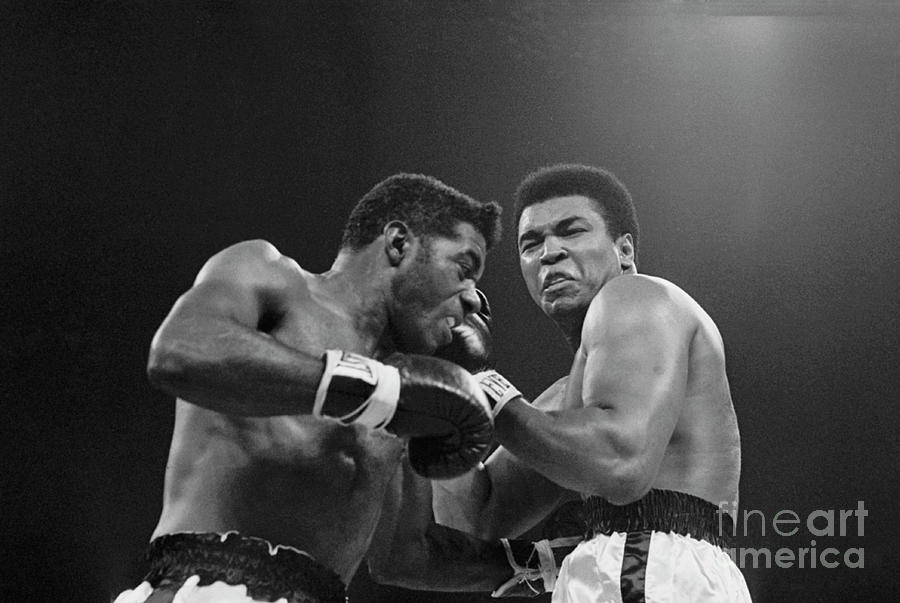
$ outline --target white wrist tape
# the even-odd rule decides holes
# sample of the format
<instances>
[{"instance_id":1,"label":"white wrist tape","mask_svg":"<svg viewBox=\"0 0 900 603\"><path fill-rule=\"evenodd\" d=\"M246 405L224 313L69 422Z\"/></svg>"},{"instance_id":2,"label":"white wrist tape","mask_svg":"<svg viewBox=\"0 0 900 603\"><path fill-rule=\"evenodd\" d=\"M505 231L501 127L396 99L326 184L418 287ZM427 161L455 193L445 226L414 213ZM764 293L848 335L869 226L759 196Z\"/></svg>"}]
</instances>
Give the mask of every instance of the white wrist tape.
<instances>
[{"instance_id":1,"label":"white wrist tape","mask_svg":"<svg viewBox=\"0 0 900 603\"><path fill-rule=\"evenodd\" d=\"M327 350L325 371L318 387L313 409L313 415L318 417L329 414L323 411L327 398L329 385L334 377L343 377L362 381L374 387L373 391L363 403L351 412L336 418L345 423L357 423L373 428L382 428L390 422L396 412L400 389L400 375L397 369L361 355L337 350Z\"/></svg>"},{"instance_id":2,"label":"white wrist tape","mask_svg":"<svg viewBox=\"0 0 900 603\"><path fill-rule=\"evenodd\" d=\"M484 393L489 397L492 402L492 414L495 419L499 413L506 404L511 400L522 395L520 391L501 375L497 372L493 370L488 370L476 374L475 377Z\"/></svg>"},{"instance_id":3,"label":"white wrist tape","mask_svg":"<svg viewBox=\"0 0 900 603\"><path fill-rule=\"evenodd\" d=\"M557 554L562 560L584 539L580 536L574 536L531 542L531 549L528 556L523 565L516 560L508 539L501 538L508 562L513 571L513 576L492 592L492 598L536 595L545 592L553 592L557 583L560 567L557 561Z\"/></svg>"},{"instance_id":4,"label":"white wrist tape","mask_svg":"<svg viewBox=\"0 0 900 603\"><path fill-rule=\"evenodd\" d=\"M540 573L543 580L545 592L553 592L559 572L549 539L544 539L533 543L538 554Z\"/></svg>"},{"instance_id":5,"label":"white wrist tape","mask_svg":"<svg viewBox=\"0 0 900 603\"><path fill-rule=\"evenodd\" d=\"M509 564L513 570L513 576L507 581L492 592L492 597L497 598L501 597L508 591L516 586L524 583L526 586L534 595L541 594L540 590L532 585L532 582L541 578L541 570L520 565L516 560L512 552L511 547L507 538L501 538L500 540L504 548L507 558ZM530 562L530 556L529 559L526 563Z\"/></svg>"}]
</instances>

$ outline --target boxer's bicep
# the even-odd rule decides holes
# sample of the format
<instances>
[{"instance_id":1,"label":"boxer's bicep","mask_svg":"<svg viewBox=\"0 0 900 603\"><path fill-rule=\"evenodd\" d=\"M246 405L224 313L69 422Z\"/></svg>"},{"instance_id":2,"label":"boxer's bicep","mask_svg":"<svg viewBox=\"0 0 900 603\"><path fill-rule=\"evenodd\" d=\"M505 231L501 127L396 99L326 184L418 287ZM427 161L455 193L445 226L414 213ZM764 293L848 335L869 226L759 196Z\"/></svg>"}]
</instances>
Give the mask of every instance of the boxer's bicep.
<instances>
[{"instance_id":1,"label":"boxer's bicep","mask_svg":"<svg viewBox=\"0 0 900 603\"><path fill-rule=\"evenodd\" d=\"M305 286L296 264L280 255L270 244L260 241L248 241L233 246L212 257L200 271L193 287L178 300L156 333L151 343L146 372L152 384L170 394L203 407L230 414L261 416L310 412L322 369L321 358L303 353L278 341L268 333L290 299L299 297L298 287Z\"/></svg>"},{"instance_id":2,"label":"boxer's bicep","mask_svg":"<svg viewBox=\"0 0 900 603\"><path fill-rule=\"evenodd\" d=\"M196 345L201 353L205 347L214 356L218 347L232 345L236 337L259 335L265 335L276 326L292 301L303 295L299 288L305 287L305 281L299 277L299 267L290 259L280 255L272 245L263 241L245 241L223 250L208 260L199 273L192 288L178 299L154 337L153 348L170 349Z\"/></svg>"},{"instance_id":3,"label":"boxer's bicep","mask_svg":"<svg viewBox=\"0 0 900 603\"><path fill-rule=\"evenodd\" d=\"M585 406L600 409L594 414L612 450L620 457L620 464L626 468L627 478L649 483L655 475L677 421L685 396L687 377L689 336L685 332L685 324L676 307L651 292L642 292L644 296L607 299L591 309L587 318L582 342L585 355L585 367L582 385L582 398Z\"/></svg>"}]
</instances>

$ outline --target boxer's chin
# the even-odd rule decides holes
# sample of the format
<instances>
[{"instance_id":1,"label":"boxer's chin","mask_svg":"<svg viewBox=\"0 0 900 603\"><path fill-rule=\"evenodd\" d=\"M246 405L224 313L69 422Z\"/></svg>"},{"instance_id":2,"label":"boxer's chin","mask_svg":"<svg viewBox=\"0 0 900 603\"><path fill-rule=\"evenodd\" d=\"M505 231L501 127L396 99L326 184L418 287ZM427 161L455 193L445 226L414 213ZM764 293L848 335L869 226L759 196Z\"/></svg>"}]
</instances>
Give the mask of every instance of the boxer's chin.
<instances>
[{"instance_id":1,"label":"boxer's chin","mask_svg":"<svg viewBox=\"0 0 900 603\"><path fill-rule=\"evenodd\" d=\"M575 294L566 292L569 294L558 293L551 295L545 295L542 301L542 308L547 315L552 318L558 316L564 316L570 314L578 309L579 302Z\"/></svg>"},{"instance_id":2,"label":"boxer's chin","mask_svg":"<svg viewBox=\"0 0 900 603\"><path fill-rule=\"evenodd\" d=\"M432 355L438 350L452 343L453 339L452 332L446 327L442 326L437 329L430 329L421 333L420 337L416 340L411 348L408 352L417 354Z\"/></svg>"},{"instance_id":3,"label":"boxer's chin","mask_svg":"<svg viewBox=\"0 0 900 603\"><path fill-rule=\"evenodd\" d=\"M420 353L431 355L449 346L453 343L453 335L449 328L441 328L434 334L433 339L427 343L427 348L419 352Z\"/></svg>"}]
</instances>

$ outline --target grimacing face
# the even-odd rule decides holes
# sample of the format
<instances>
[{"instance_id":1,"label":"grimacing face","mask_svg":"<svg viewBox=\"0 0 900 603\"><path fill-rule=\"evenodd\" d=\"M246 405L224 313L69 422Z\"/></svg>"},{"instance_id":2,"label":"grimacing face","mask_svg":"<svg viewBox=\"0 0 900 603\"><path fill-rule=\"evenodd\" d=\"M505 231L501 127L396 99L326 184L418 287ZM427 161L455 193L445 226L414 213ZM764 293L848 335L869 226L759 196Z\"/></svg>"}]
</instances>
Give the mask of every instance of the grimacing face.
<instances>
[{"instance_id":1,"label":"grimacing face","mask_svg":"<svg viewBox=\"0 0 900 603\"><path fill-rule=\"evenodd\" d=\"M623 235L616 240L611 238L596 202L582 195L572 195L552 198L526 207L520 216L517 243L521 271L530 295L537 305L551 318L560 319L572 314L585 311L593 298L604 284L633 265L633 249L630 235Z\"/></svg>"},{"instance_id":2,"label":"grimacing face","mask_svg":"<svg viewBox=\"0 0 900 603\"><path fill-rule=\"evenodd\" d=\"M404 352L430 354L451 341L453 327L461 323L466 314L477 311L481 306L474 288L483 271L487 246L484 238L473 225L463 221L455 227L456 238L433 236L423 241L419 238L412 257L408 258L406 265L395 277L392 288L393 300L392 324L399 349Z\"/></svg>"}]
</instances>

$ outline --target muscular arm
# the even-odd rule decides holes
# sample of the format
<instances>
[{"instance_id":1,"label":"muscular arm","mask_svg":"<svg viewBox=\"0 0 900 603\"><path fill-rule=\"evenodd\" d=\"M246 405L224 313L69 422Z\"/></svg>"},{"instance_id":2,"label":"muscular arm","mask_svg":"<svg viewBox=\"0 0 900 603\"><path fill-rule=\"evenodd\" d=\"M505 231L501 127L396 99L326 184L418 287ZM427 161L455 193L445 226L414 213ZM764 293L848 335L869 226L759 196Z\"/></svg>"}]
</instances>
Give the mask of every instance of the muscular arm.
<instances>
[{"instance_id":1,"label":"muscular arm","mask_svg":"<svg viewBox=\"0 0 900 603\"><path fill-rule=\"evenodd\" d=\"M414 589L437 591L491 591L510 577L512 572L502 545L497 541L480 540L462 532L435 523L432 514L432 498L430 482L415 475L404 457L403 465L388 488L381 518L367 556L370 573L377 582Z\"/></svg>"},{"instance_id":2,"label":"muscular arm","mask_svg":"<svg viewBox=\"0 0 900 603\"><path fill-rule=\"evenodd\" d=\"M615 503L623 504L641 498L653 483L684 402L687 380L689 343L693 327L658 285L638 277L620 277L609 282L594 299L585 319L577 362L584 361L584 371L581 386L581 407L554 413L543 412L518 399L511 401L497 417L495 431L497 439L523 462L560 485L581 492L602 496Z\"/></svg>"},{"instance_id":3,"label":"muscular arm","mask_svg":"<svg viewBox=\"0 0 900 603\"><path fill-rule=\"evenodd\" d=\"M168 393L203 407L230 414L253 416L308 413L312 410L315 391L323 370L323 363L318 356L303 353L278 341L267 333L286 311L287 301L303 294L304 283L298 266L265 241L247 241L228 248L211 258L200 271L192 288L179 298L153 338L147 368L151 383Z\"/></svg>"}]
</instances>

